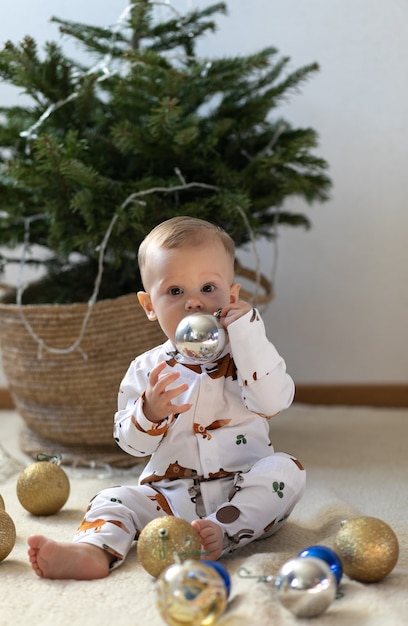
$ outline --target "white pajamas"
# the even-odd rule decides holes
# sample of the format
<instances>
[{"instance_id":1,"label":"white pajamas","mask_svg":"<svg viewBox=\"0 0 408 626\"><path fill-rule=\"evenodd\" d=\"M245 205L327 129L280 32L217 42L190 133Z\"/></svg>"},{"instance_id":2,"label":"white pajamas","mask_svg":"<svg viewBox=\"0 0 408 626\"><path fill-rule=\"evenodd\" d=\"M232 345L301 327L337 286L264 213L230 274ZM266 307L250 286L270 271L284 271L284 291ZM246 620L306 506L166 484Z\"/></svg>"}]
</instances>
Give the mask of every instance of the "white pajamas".
<instances>
[{"instance_id":1,"label":"white pajamas","mask_svg":"<svg viewBox=\"0 0 408 626\"><path fill-rule=\"evenodd\" d=\"M172 514L190 521L199 518L209 518L224 530L224 554L253 540L273 533L281 526L303 494L305 482L305 472L300 462L286 453L275 453L270 441L268 419L290 405L294 394L294 385L283 360L266 337L263 322L257 310L254 309L228 326L229 342L217 363L196 365L185 359L180 363L173 358L174 347L170 341L143 354L132 362L120 386L114 432L117 444L131 455L150 458L140 477L138 486L105 489L93 499L74 539L102 547L118 557L114 565L119 564L126 555L133 541L147 523L158 516ZM163 373L177 371L182 375L175 384L188 383L188 389L176 399L178 404L191 403L191 409L179 415L173 414L157 424L148 421L143 412L143 400L150 370L161 361L168 363Z\"/></svg>"}]
</instances>

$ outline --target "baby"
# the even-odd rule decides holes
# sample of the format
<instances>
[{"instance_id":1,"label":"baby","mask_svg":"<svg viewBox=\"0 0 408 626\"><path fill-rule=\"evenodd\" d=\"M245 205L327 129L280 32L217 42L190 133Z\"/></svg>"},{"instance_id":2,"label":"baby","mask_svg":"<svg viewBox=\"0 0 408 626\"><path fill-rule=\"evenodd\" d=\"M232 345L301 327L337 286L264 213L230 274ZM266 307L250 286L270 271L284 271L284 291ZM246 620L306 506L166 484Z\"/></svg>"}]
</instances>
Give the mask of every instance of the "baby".
<instances>
[{"instance_id":1,"label":"baby","mask_svg":"<svg viewBox=\"0 0 408 626\"><path fill-rule=\"evenodd\" d=\"M94 497L71 543L63 543L38 535L29 536L29 559L37 575L49 578L95 579L104 577L123 562L133 542L148 523L159 516L174 515L191 522L201 537L203 558L214 560L257 539L269 536L281 527L303 494L305 483L305 472L300 462L286 453L273 451L268 420L292 404L294 385L283 360L267 338L259 312L248 303L239 299L240 285L234 282L235 246L228 233L206 221L181 215L161 223L144 239L139 250L139 264L144 290L138 293L138 299L149 320L157 320L169 340L137 357L131 364L120 386L114 424L114 437L120 447L131 455L150 458L143 470L137 485L104 489ZM192 313L213 313L221 309L220 320L227 333L228 341L217 362L199 364L178 354L175 348L175 333L180 320Z\"/></svg>"}]
</instances>

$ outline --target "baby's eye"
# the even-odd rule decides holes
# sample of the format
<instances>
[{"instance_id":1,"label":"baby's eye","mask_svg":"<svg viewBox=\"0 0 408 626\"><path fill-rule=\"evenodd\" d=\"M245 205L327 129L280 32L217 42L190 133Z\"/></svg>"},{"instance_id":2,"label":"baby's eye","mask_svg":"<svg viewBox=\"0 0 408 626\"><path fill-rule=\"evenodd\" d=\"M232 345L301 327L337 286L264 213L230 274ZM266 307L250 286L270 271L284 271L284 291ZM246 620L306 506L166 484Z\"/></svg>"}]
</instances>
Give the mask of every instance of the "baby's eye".
<instances>
[{"instance_id":1,"label":"baby's eye","mask_svg":"<svg viewBox=\"0 0 408 626\"><path fill-rule=\"evenodd\" d=\"M204 286L203 285L202 292L206 293L210 293L214 291L216 286L209 284Z\"/></svg>"},{"instance_id":2,"label":"baby's eye","mask_svg":"<svg viewBox=\"0 0 408 626\"><path fill-rule=\"evenodd\" d=\"M183 292L182 291L180 288L176 287L171 287L168 291L169 294L172 295L179 295Z\"/></svg>"}]
</instances>

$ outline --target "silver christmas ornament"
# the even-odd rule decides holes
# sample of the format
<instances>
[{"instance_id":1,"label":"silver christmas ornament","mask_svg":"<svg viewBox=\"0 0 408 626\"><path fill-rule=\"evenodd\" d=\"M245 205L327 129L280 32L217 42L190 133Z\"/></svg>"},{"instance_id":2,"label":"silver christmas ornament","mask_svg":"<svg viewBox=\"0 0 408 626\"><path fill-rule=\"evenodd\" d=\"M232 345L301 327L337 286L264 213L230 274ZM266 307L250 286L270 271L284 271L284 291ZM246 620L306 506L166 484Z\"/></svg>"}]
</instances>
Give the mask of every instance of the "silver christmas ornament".
<instances>
[{"instance_id":1,"label":"silver christmas ornament","mask_svg":"<svg viewBox=\"0 0 408 626\"><path fill-rule=\"evenodd\" d=\"M275 583L281 604L298 617L314 617L319 615L327 609L336 597L337 589L337 582L336 577L326 562L319 558L313 557L302 558L298 557L285 563L280 570Z\"/></svg>"},{"instance_id":2,"label":"silver christmas ornament","mask_svg":"<svg viewBox=\"0 0 408 626\"><path fill-rule=\"evenodd\" d=\"M178 353L199 364L208 362L212 362L220 356L225 346L226 340L226 335L225 331L221 326L217 318L217 314L210 314L194 313L184 318L179 324L176 330L175 337L175 345Z\"/></svg>"}]
</instances>

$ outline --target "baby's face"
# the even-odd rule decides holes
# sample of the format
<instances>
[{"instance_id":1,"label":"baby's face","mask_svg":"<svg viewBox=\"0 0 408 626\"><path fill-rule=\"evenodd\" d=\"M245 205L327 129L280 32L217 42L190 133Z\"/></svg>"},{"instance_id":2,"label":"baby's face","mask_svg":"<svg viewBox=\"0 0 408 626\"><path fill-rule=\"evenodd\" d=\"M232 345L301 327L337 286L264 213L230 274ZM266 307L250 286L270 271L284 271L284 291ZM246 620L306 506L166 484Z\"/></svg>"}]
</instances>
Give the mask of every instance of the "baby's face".
<instances>
[{"instance_id":1,"label":"baby's face","mask_svg":"<svg viewBox=\"0 0 408 626\"><path fill-rule=\"evenodd\" d=\"M207 241L200 245L188 245L175 249L160 248L152 251L147 260L144 276L144 281L147 292L139 296L141 303L150 319L157 319L166 335L174 342L175 331L180 321L187 315L198 312L213 313L218 309L238 299L239 285L233 284L234 274L232 261L220 241Z\"/></svg>"}]
</instances>

